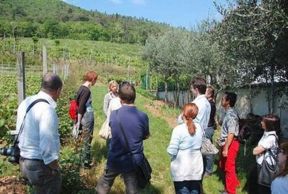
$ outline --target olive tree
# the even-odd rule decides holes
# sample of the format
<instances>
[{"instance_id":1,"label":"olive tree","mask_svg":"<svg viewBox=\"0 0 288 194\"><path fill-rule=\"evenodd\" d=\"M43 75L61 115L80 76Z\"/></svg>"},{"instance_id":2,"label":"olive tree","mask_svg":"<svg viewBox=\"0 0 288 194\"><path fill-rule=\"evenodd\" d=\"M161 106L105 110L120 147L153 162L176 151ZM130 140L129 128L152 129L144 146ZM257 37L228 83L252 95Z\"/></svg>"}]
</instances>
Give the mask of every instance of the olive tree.
<instances>
[{"instance_id":1,"label":"olive tree","mask_svg":"<svg viewBox=\"0 0 288 194\"><path fill-rule=\"evenodd\" d=\"M179 29L174 29L166 32L161 36L155 37L149 37L146 42L143 53L143 58L149 61L149 65L151 70L157 73L161 78L162 76L165 86L165 100L167 101L168 97L167 93L168 89L168 81L170 80L175 81L177 86L176 95L178 100L179 90L179 79L181 76L184 67L179 54L182 47L181 43L183 42L182 40L186 33ZM177 102L176 100L176 104L178 104Z\"/></svg>"},{"instance_id":2,"label":"olive tree","mask_svg":"<svg viewBox=\"0 0 288 194\"><path fill-rule=\"evenodd\" d=\"M280 80L287 80L287 73L288 69L287 62L288 51L287 46L288 46L287 39L288 20L287 3L283 0L234 0L232 5L225 8L218 6L220 12L223 14L224 18L222 22L218 25L214 33L214 36L225 53L230 62L229 66L235 68L237 77L233 82L239 85L264 80L267 82L271 83L271 91L268 97L268 102L269 112L273 112L274 86L275 76Z\"/></svg>"}]
</instances>

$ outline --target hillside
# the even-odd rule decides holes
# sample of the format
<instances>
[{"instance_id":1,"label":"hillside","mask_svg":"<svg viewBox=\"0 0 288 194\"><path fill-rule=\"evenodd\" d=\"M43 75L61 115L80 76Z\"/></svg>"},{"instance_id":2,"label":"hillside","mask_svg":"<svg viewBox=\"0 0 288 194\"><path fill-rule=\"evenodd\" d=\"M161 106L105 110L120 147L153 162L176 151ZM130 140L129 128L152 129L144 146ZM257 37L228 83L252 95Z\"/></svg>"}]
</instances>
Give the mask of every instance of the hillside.
<instances>
[{"instance_id":1,"label":"hillside","mask_svg":"<svg viewBox=\"0 0 288 194\"><path fill-rule=\"evenodd\" d=\"M139 19L132 17L122 16L118 14L108 15L94 10L88 11L72 5L70 5L60 0L48 0L0 0L0 37L29 37L36 36L40 38L65 38L74 39L99 40L123 43L139 43L143 44L150 34L159 34L171 27L169 25L149 21L145 19Z\"/></svg>"},{"instance_id":2,"label":"hillside","mask_svg":"<svg viewBox=\"0 0 288 194\"><path fill-rule=\"evenodd\" d=\"M43 44L46 46L48 54L48 67L52 69L51 65L54 64L62 65L68 63L74 67L81 67L82 70L91 66L101 75L101 79L126 79L139 80L141 75L146 72L146 62L141 59L142 46L137 44L129 44L100 41L61 39L54 40L48 39L40 39L35 42L34 43L32 38L23 38L15 40L6 37L5 40L0 41L0 75L1 73L1 67L4 68L8 66L16 69L16 57L14 49L15 46L16 52L21 51L25 52L26 67L37 66L41 69L42 63L41 56Z\"/></svg>"}]
</instances>

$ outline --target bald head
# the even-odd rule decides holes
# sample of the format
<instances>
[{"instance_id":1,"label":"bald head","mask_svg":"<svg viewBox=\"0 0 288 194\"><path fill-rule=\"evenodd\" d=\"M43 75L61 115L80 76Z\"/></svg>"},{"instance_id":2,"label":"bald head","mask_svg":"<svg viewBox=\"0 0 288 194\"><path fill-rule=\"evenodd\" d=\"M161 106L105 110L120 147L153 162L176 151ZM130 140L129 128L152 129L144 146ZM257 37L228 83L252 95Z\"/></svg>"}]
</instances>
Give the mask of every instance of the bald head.
<instances>
[{"instance_id":1,"label":"bald head","mask_svg":"<svg viewBox=\"0 0 288 194\"><path fill-rule=\"evenodd\" d=\"M62 88L63 84L59 76L53 73L48 73L44 75L42 79L41 88L42 90L51 93L49 92L54 92Z\"/></svg>"}]
</instances>

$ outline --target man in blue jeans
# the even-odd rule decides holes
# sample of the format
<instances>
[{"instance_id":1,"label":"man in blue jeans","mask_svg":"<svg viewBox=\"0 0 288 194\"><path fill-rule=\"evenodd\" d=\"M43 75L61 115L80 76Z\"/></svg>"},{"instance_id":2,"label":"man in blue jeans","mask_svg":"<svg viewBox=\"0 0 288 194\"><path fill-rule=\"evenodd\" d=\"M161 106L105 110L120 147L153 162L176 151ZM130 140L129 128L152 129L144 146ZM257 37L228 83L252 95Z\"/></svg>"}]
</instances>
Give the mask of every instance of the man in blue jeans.
<instances>
[{"instance_id":1,"label":"man in blue jeans","mask_svg":"<svg viewBox=\"0 0 288 194\"><path fill-rule=\"evenodd\" d=\"M121 101L122 107L117 110L113 111L110 116L109 124L111 128L112 136L108 153L107 166L102 176L98 182L96 188L97 194L105 194L109 192L113 184L116 177L121 174L125 184L126 189L125 193L130 194L134 194L139 193L139 189L137 185L137 178L135 164L138 164L142 162L144 156L143 153L143 140L149 138L149 123L148 116L144 113L138 110L134 104L136 96L136 92L134 86L128 82L122 82L119 87L119 96ZM126 141L122 129L127 137L127 143ZM121 122L122 130L120 124Z\"/></svg>"},{"instance_id":2,"label":"man in blue jeans","mask_svg":"<svg viewBox=\"0 0 288 194\"><path fill-rule=\"evenodd\" d=\"M212 140L216 126L215 118L216 108L214 98L214 90L212 86L207 86L205 95L209 102L211 107L210 117L209 119L208 126L205 130L205 136L213 142L213 138ZM214 155L207 155L203 157L204 159L204 167L205 167L204 171L204 176L209 176L212 174L213 170L214 159Z\"/></svg>"}]
</instances>

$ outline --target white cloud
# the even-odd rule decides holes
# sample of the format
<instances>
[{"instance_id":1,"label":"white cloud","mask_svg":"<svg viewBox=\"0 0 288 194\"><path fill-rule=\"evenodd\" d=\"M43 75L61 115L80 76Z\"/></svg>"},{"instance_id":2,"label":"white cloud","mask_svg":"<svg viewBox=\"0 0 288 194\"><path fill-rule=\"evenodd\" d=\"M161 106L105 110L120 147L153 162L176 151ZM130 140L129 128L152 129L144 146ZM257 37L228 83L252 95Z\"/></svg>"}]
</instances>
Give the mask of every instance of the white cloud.
<instances>
[{"instance_id":1,"label":"white cloud","mask_svg":"<svg viewBox=\"0 0 288 194\"><path fill-rule=\"evenodd\" d=\"M121 0L108 0L114 4L117 4L118 5L123 3L123 1Z\"/></svg>"},{"instance_id":2,"label":"white cloud","mask_svg":"<svg viewBox=\"0 0 288 194\"><path fill-rule=\"evenodd\" d=\"M146 1L144 0L131 0L132 3L136 5L145 5L146 3Z\"/></svg>"}]
</instances>

